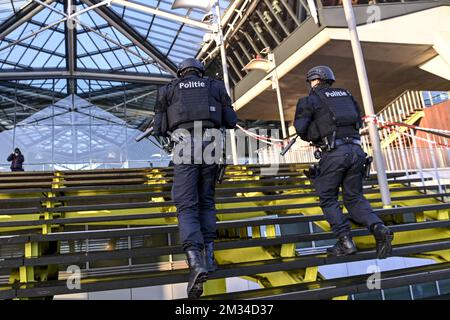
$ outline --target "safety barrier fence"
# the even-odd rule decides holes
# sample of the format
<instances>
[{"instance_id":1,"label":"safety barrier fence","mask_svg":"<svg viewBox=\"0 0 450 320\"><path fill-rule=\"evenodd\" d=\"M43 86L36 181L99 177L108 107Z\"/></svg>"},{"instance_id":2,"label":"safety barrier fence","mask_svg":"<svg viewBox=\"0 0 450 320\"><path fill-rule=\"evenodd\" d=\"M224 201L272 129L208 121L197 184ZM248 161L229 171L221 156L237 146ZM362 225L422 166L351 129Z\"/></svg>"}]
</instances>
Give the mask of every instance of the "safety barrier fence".
<instances>
[{"instance_id":1,"label":"safety barrier fence","mask_svg":"<svg viewBox=\"0 0 450 320\"><path fill-rule=\"evenodd\" d=\"M450 169L450 148L440 147L408 148L393 147L382 150L385 160L385 164L388 172L404 172L409 170L434 169ZM280 155L282 147L271 147L258 150L258 158L260 162L264 164L277 163L308 163L318 161L314 156L315 147L303 147L290 150L284 157ZM367 154L371 154L370 148L364 148Z\"/></svg>"}]
</instances>

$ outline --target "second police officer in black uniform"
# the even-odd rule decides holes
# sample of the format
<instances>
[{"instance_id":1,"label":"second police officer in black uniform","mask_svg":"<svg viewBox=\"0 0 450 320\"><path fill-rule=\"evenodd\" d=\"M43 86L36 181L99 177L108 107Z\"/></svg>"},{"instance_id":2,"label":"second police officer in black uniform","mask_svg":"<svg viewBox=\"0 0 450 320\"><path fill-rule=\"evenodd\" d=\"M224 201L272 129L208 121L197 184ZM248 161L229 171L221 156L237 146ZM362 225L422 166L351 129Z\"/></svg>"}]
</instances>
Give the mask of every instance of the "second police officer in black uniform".
<instances>
[{"instance_id":1,"label":"second police officer in black uniform","mask_svg":"<svg viewBox=\"0 0 450 320\"><path fill-rule=\"evenodd\" d=\"M343 191L343 202L348 211L350 216L354 221L367 227L374 235L376 242L377 258L382 259L390 255L392 250L391 244L393 237L393 233L374 212L369 203L363 196L363 179L366 156L361 147L359 130L362 125L362 120L359 106L348 90L330 87L336 81L332 70L326 66L318 66L311 69L307 74L307 81L310 86L310 95L299 100L296 111L294 125L300 138L322 148L321 159L314 180L314 186L320 198L320 205L325 216L338 240L335 245L327 250L328 254L336 256L354 254L357 250L349 232L351 228L348 218L343 213L338 201L338 193L341 186Z\"/></svg>"},{"instance_id":2,"label":"second police officer in black uniform","mask_svg":"<svg viewBox=\"0 0 450 320\"><path fill-rule=\"evenodd\" d=\"M214 257L214 241L216 234L215 185L218 172L218 164L203 160L203 152L213 140L195 137L194 131L201 125L203 134L209 130L222 128L233 129L236 125L237 117L232 107L231 99L227 93L223 82L203 76L205 71L202 63L196 59L190 58L183 61L178 67L178 78L160 89L155 111L154 136L168 135L179 129L183 129L190 133L189 137L181 136L180 145L189 142L191 151L188 163L184 162L186 155L180 155L184 158L183 163L174 158L174 177L172 193L178 216L180 237L184 251L186 252L190 273L187 291L189 298L199 298L203 292L203 284L206 280L209 272L215 272L216 264Z\"/></svg>"}]
</instances>

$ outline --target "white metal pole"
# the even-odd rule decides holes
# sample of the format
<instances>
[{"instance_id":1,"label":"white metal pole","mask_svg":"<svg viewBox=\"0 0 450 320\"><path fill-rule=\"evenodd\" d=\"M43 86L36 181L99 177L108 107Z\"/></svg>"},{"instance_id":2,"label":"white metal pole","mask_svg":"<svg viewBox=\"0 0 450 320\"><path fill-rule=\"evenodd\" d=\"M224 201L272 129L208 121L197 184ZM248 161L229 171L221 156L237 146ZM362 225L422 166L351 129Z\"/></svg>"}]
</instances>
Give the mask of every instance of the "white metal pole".
<instances>
[{"instance_id":1,"label":"white metal pole","mask_svg":"<svg viewBox=\"0 0 450 320\"><path fill-rule=\"evenodd\" d=\"M279 84L279 80L278 73L276 67L275 57L273 53L269 53L269 60L272 64L274 68L272 80L274 84L276 90L277 96L278 106L281 124L283 139L287 139L287 137L288 137L286 128L284 115L283 104L280 87Z\"/></svg>"},{"instance_id":2,"label":"white metal pole","mask_svg":"<svg viewBox=\"0 0 450 320\"><path fill-rule=\"evenodd\" d=\"M282 130L283 139L287 139L288 135L287 134L287 130L286 128L284 114L283 105L280 88L279 84L279 80L277 74L275 73L276 90L277 94L278 105Z\"/></svg>"},{"instance_id":3,"label":"white metal pole","mask_svg":"<svg viewBox=\"0 0 450 320\"><path fill-rule=\"evenodd\" d=\"M216 10L218 29L218 33L216 41L218 46L220 46L223 75L224 82L227 93L231 96L231 91L230 87L228 70L226 58L225 44L223 40L223 31L221 25L221 16L219 2L218 0L216 3ZM230 132L230 136L233 162L234 166L238 164L237 148L235 130L231 128Z\"/></svg>"},{"instance_id":4,"label":"white metal pole","mask_svg":"<svg viewBox=\"0 0 450 320\"><path fill-rule=\"evenodd\" d=\"M437 179L439 193L441 193L443 192L442 187L440 176L436 159L436 155L435 150L437 151L437 148L433 147L434 146L430 143L428 143L428 147L429 147L431 161L434 168L436 181ZM428 133L426 133L426 137L428 141L432 140L430 134Z\"/></svg>"},{"instance_id":5,"label":"white metal pole","mask_svg":"<svg viewBox=\"0 0 450 320\"><path fill-rule=\"evenodd\" d=\"M401 154L401 156L404 168L406 175L407 178L409 178L409 160L405 151L404 143L403 139L403 135L399 134L398 137L398 141Z\"/></svg>"},{"instance_id":6,"label":"white metal pole","mask_svg":"<svg viewBox=\"0 0 450 320\"><path fill-rule=\"evenodd\" d=\"M13 142L12 149L14 150L16 146L15 147L16 141L16 137L17 119L17 103L15 103L14 108L14 120L13 137ZM15 101L17 101L17 87L18 81L16 81L15 86L14 95L15 93Z\"/></svg>"},{"instance_id":7,"label":"white metal pole","mask_svg":"<svg viewBox=\"0 0 450 320\"><path fill-rule=\"evenodd\" d=\"M382 155L380 141L377 128L373 118L372 118L375 114L365 64L361 46L358 35L355 16L354 13L351 0L343 0L343 4L346 18L350 34L351 43L361 91L365 111L366 115L370 117L368 122L369 134L373 151L378 180L382 201L384 207L391 207L391 200L384 162L383 156Z\"/></svg>"},{"instance_id":8,"label":"white metal pole","mask_svg":"<svg viewBox=\"0 0 450 320\"><path fill-rule=\"evenodd\" d=\"M413 129L410 129L409 131L412 140L413 150L416 162L416 166L419 170L420 178L421 178L422 186L425 187L424 175L423 168L422 164L420 151L417 144L415 133ZM424 190L425 192L426 194L426 190Z\"/></svg>"}]
</instances>

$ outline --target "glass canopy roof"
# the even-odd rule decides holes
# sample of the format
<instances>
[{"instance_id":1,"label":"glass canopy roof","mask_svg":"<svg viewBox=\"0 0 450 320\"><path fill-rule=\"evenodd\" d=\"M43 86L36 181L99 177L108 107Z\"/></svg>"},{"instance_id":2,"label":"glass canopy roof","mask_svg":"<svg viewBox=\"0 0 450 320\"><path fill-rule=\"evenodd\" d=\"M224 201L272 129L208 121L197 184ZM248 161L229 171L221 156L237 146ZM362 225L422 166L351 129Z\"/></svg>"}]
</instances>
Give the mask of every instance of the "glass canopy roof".
<instances>
[{"instance_id":1,"label":"glass canopy roof","mask_svg":"<svg viewBox=\"0 0 450 320\"><path fill-rule=\"evenodd\" d=\"M195 56L201 47L204 31L189 26L114 3L109 6L100 6L79 15L76 25L63 21L71 3L74 12L79 12L101 2L101 0L0 0L0 130L10 129L17 123L44 107L71 94L75 94L86 100L93 99L99 107L106 108L135 127L142 125L153 109L158 87L173 78L176 65L185 58ZM160 0L130 0L135 3L199 21L203 18L204 12L184 9L170 10L174 1ZM221 0L220 5L224 12L231 1Z\"/></svg>"}]
</instances>

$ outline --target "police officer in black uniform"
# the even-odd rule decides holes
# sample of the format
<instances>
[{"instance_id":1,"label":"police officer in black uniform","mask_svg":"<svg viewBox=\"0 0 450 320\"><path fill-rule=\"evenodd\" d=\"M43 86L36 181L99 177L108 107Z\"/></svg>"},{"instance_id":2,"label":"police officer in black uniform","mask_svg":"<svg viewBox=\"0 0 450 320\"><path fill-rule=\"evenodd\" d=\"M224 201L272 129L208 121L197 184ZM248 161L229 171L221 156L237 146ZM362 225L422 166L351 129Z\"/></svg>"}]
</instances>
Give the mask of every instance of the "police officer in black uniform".
<instances>
[{"instance_id":1,"label":"police officer in black uniform","mask_svg":"<svg viewBox=\"0 0 450 320\"><path fill-rule=\"evenodd\" d=\"M190 276L187 291L189 298L199 298L203 292L203 283L207 280L208 273L214 272L217 266L214 257L214 243L216 233L215 185L218 171L218 163L207 164L202 157L202 153L209 144L219 142L202 138L198 149L198 137L191 137L182 136L178 143L192 142L192 152L189 163L180 163L174 157L174 179L172 193L178 216L180 237L183 248L186 253L190 270ZM160 89L155 111L154 135L164 136L170 133L174 136L181 137L173 133L182 129L193 134L199 123L205 135L209 130L222 128L231 129L236 126L237 117L232 107L231 99L227 93L223 82L203 76L205 71L202 63L196 59L190 58L183 61L178 67L178 79ZM201 159L197 162L199 154Z\"/></svg>"},{"instance_id":2,"label":"police officer in black uniform","mask_svg":"<svg viewBox=\"0 0 450 320\"><path fill-rule=\"evenodd\" d=\"M316 66L307 72L307 81L311 87L309 96L299 100L296 111L294 125L299 136L304 140L310 142L321 149L321 159L314 180L314 186L320 197L320 205L325 216L338 240L335 245L327 250L328 254L337 256L354 254L357 250L350 234L351 227L347 217L343 213L338 201L338 193L341 186L343 191L343 202L348 211L350 216L354 221L367 227L374 235L376 242L377 258L382 259L390 255L392 250L391 244L393 237L393 233L374 212L369 203L363 196L363 179L366 156L361 147L359 130L362 125L362 120L359 106L348 90L331 87L336 80L332 70L326 66Z\"/></svg>"}]
</instances>

